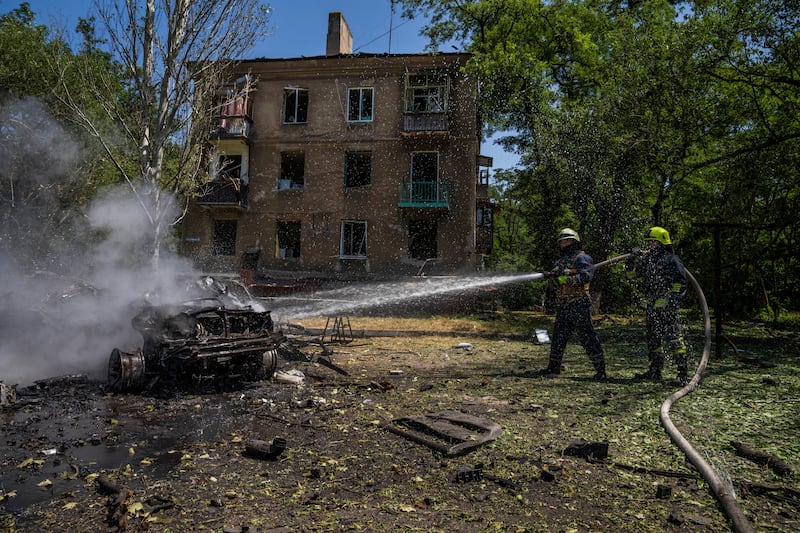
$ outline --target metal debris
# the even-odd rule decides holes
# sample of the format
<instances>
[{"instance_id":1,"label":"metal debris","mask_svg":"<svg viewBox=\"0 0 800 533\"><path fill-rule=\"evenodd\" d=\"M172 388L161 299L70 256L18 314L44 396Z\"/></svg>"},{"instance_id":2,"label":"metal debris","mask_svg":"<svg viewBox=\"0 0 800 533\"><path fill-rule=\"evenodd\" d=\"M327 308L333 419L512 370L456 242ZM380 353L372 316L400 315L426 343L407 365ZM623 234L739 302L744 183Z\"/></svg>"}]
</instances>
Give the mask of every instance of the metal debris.
<instances>
[{"instance_id":1,"label":"metal debris","mask_svg":"<svg viewBox=\"0 0 800 533\"><path fill-rule=\"evenodd\" d=\"M395 419L385 426L387 430L434 449L448 456L462 455L469 452L485 443L499 438L502 434L501 426L490 420L484 419L460 412L448 410L425 415L405 417Z\"/></svg>"}]
</instances>

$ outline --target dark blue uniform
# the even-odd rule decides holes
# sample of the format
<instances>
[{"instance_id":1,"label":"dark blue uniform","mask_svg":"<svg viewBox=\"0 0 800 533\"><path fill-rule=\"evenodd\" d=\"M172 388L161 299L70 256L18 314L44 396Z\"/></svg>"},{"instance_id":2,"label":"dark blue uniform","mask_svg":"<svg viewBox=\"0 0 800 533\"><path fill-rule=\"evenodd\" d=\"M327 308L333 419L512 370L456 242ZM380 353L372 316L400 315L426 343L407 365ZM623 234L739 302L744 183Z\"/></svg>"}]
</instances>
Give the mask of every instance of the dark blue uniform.
<instances>
[{"instance_id":1,"label":"dark blue uniform","mask_svg":"<svg viewBox=\"0 0 800 533\"><path fill-rule=\"evenodd\" d=\"M683 383L687 381L687 354L679 312L687 288L686 271L682 261L672 252L671 247L662 245L654 248L645 254L636 265L636 273L642 280L642 287L646 300L646 330L649 365L649 370L638 376L643 378L660 379L664 360L664 347L667 346L677 367L677 380Z\"/></svg>"},{"instance_id":2,"label":"dark blue uniform","mask_svg":"<svg viewBox=\"0 0 800 533\"><path fill-rule=\"evenodd\" d=\"M605 378L605 364L603 350L598 336L594 330L591 318L591 304L589 289L594 272L594 264L592 258L576 246L565 249L566 253L556 262L552 279L555 284L556 300L556 315L554 325L548 367L544 370L550 374L559 374L565 348L570 338L574 332L596 370L595 379Z\"/></svg>"}]
</instances>

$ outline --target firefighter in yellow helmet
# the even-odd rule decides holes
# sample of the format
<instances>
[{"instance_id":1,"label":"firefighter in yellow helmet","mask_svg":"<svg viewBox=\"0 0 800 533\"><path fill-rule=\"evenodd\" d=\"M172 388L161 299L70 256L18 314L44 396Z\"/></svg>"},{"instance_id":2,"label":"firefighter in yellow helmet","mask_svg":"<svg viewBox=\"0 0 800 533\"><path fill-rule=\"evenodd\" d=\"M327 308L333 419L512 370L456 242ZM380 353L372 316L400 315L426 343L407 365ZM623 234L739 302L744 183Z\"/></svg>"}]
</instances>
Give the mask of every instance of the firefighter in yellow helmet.
<instances>
[{"instance_id":1,"label":"firefighter in yellow helmet","mask_svg":"<svg viewBox=\"0 0 800 533\"><path fill-rule=\"evenodd\" d=\"M594 380L606 380L604 353L598 336L594 330L591 317L591 304L589 291L595 268L592 258L581 249L579 233L570 228L564 228L559 234L557 241L560 249L560 258L556 261L554 269L544 274L555 287L556 301L556 314L553 330L548 366L540 370L536 374L552 378L560 374L563 355L567 343L573 332L577 334L578 338L594 367L595 371Z\"/></svg>"},{"instance_id":2,"label":"firefighter in yellow helmet","mask_svg":"<svg viewBox=\"0 0 800 533\"><path fill-rule=\"evenodd\" d=\"M636 254L635 272L642 281L642 287L646 300L646 331L649 366L648 371L635 375L639 379L660 381L665 357L664 350L666 345L677 369L675 385L684 385L688 382L686 346L679 311L687 286L686 270L680 258L674 253L671 239L667 229L656 226L648 229L644 236L647 246L644 252Z\"/></svg>"}]
</instances>

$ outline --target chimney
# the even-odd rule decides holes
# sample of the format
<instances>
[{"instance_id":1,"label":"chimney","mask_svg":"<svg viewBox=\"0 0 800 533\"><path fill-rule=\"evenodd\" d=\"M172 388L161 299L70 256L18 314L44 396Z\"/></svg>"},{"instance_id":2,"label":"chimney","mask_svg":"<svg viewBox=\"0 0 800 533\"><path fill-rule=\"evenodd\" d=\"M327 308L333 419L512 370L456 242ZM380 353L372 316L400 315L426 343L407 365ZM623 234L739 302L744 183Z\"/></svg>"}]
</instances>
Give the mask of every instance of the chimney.
<instances>
[{"instance_id":1,"label":"chimney","mask_svg":"<svg viewBox=\"0 0 800 533\"><path fill-rule=\"evenodd\" d=\"M343 54L352 54L352 35L348 25L341 12L329 12L327 40L326 47L326 56L333 56Z\"/></svg>"}]
</instances>

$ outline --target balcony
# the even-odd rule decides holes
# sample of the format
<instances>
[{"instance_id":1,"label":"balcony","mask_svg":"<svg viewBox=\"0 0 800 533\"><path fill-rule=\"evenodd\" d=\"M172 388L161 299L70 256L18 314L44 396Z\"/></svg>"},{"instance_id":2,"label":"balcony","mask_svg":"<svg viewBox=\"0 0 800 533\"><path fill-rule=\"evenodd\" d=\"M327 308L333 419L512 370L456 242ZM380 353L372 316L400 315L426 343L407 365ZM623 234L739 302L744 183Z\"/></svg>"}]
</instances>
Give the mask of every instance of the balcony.
<instances>
[{"instance_id":1,"label":"balcony","mask_svg":"<svg viewBox=\"0 0 800 533\"><path fill-rule=\"evenodd\" d=\"M475 251L477 254L486 255L490 254L493 248L493 230L492 226L478 226L476 229L476 240Z\"/></svg>"},{"instance_id":2,"label":"balcony","mask_svg":"<svg viewBox=\"0 0 800 533\"><path fill-rule=\"evenodd\" d=\"M401 186L399 207L406 208L449 208L449 193L447 185L441 181L404 181Z\"/></svg>"},{"instance_id":3,"label":"balcony","mask_svg":"<svg viewBox=\"0 0 800 533\"><path fill-rule=\"evenodd\" d=\"M247 208L248 202L248 185L238 179L226 179L215 181L209 184L206 192L197 199L197 204L209 208L221 208L232 209L238 211L243 211Z\"/></svg>"},{"instance_id":4,"label":"balcony","mask_svg":"<svg viewBox=\"0 0 800 533\"><path fill-rule=\"evenodd\" d=\"M240 116L221 116L216 118L210 134L210 138L219 140L224 139L241 139L245 140L249 139L251 130L251 119L247 116L242 115Z\"/></svg>"},{"instance_id":5,"label":"balcony","mask_svg":"<svg viewBox=\"0 0 800 533\"><path fill-rule=\"evenodd\" d=\"M410 135L427 133L444 134L448 134L448 118L446 113L408 113L404 115L403 135Z\"/></svg>"}]
</instances>

